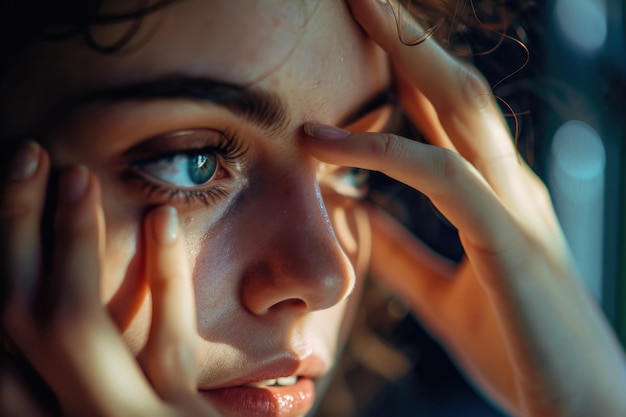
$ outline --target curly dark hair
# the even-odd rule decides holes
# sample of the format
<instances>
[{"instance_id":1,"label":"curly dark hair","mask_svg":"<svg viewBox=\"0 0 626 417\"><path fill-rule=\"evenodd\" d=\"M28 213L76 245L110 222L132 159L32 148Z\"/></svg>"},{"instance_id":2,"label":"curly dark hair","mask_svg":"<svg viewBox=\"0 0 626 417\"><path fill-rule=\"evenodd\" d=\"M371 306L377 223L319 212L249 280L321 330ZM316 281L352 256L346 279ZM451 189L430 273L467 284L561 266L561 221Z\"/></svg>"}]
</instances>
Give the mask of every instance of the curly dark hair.
<instances>
[{"instance_id":1,"label":"curly dark hair","mask_svg":"<svg viewBox=\"0 0 626 417\"><path fill-rule=\"evenodd\" d=\"M4 77L12 62L31 44L38 41L57 41L80 37L89 48L104 54L112 54L121 50L130 42L141 26L143 17L160 10L175 2L185 0L137 0L130 6L129 11L114 13L102 11L108 0L4 0L0 5L0 13L2 20L0 27L0 80ZM503 32L520 13L533 7L534 0L393 0L401 2L408 11L428 28L428 37L433 36L445 46L455 46L458 37L471 28L489 32ZM104 45L94 39L93 30L100 26L130 21L129 29L115 42Z\"/></svg>"}]
</instances>

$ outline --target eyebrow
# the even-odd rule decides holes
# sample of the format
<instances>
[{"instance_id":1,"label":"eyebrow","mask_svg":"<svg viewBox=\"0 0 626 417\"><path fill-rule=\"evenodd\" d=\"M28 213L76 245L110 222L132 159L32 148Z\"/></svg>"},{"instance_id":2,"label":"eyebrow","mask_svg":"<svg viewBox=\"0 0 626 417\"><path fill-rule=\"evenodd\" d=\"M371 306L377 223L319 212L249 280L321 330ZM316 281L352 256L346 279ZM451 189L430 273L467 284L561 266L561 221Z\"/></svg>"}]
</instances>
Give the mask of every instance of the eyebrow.
<instances>
[{"instance_id":1,"label":"eyebrow","mask_svg":"<svg viewBox=\"0 0 626 417\"><path fill-rule=\"evenodd\" d=\"M77 105L81 106L100 101L121 101L171 99L203 100L223 107L235 114L246 119L262 128L271 129L278 129L285 126L288 121L286 106L278 94L264 89L231 83L202 77L176 76L88 92L79 98ZM356 121L368 113L386 104L393 102L393 93L390 87L377 93L357 109L342 119L338 126L346 126Z\"/></svg>"},{"instance_id":2,"label":"eyebrow","mask_svg":"<svg viewBox=\"0 0 626 417\"><path fill-rule=\"evenodd\" d=\"M100 101L108 101L117 102L139 100L179 99L198 100L205 101L219 105L244 118L264 128L271 128L283 126L287 121L287 112L284 104L277 94L266 90L199 77L176 76L89 92L80 97L77 104L81 106Z\"/></svg>"}]
</instances>

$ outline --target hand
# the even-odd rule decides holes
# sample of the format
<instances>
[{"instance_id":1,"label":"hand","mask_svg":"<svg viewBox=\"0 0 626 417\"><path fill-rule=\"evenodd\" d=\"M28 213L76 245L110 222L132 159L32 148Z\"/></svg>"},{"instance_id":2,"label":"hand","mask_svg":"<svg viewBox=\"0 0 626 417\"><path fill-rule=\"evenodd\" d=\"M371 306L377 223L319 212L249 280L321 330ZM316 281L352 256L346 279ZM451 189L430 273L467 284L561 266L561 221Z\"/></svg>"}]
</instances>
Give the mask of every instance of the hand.
<instances>
[{"instance_id":1,"label":"hand","mask_svg":"<svg viewBox=\"0 0 626 417\"><path fill-rule=\"evenodd\" d=\"M191 276L185 261L185 251L175 210L169 207L160 207L150 212L145 218L145 270L152 297L152 321L148 339L137 361L125 345L117 325L102 305L99 290L104 237L104 224L98 180L84 167L67 168L60 176L58 199L54 220L53 251L49 268L43 262L47 255L42 251L41 226L50 163L47 153L35 143L28 142L22 149L4 188L0 220L2 227L2 274L6 291L2 314L4 335L32 366L54 394L64 415L75 416L95 415L110 416L152 415L157 416L216 416L210 406L197 396L194 366L195 308ZM26 400L33 397L14 372L6 381Z\"/></svg>"},{"instance_id":2,"label":"hand","mask_svg":"<svg viewBox=\"0 0 626 417\"><path fill-rule=\"evenodd\" d=\"M9 353L3 346L0 350L0 415L4 416L19 417L49 417L58 415L58 407L55 400L47 388L38 375L31 370L30 366Z\"/></svg>"},{"instance_id":3,"label":"hand","mask_svg":"<svg viewBox=\"0 0 626 417\"><path fill-rule=\"evenodd\" d=\"M577 272L554 212L545 186L518 156L507 128L486 84L474 69L457 61L431 40L413 48L400 43L391 7L384 1L351 0L350 4L354 16L371 38L387 51L396 71L401 99L407 112L435 146L427 145L386 133L349 133L318 125L307 125L304 130L311 136L306 143L313 155L324 162L380 171L426 194L442 213L458 228L468 260L456 270L439 260L380 213L373 212L373 272L384 270L376 264L393 248L396 256L384 259L387 267L396 260L398 276L387 273L390 284L401 292L448 348L495 399L515 414L529 416L563 415L572 416L600 415L609 416L626 414L626 404L622 392L626 382L626 368L623 353L610 328L577 278Z\"/></svg>"}]
</instances>

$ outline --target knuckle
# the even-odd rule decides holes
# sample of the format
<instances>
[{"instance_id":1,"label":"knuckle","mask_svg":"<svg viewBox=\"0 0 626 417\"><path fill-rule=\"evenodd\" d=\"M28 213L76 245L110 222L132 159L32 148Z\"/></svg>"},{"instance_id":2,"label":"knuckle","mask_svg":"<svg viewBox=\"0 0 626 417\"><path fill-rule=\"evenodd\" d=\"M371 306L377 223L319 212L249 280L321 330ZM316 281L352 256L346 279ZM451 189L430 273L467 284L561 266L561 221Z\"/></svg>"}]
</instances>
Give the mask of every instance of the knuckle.
<instances>
[{"instance_id":1,"label":"knuckle","mask_svg":"<svg viewBox=\"0 0 626 417\"><path fill-rule=\"evenodd\" d=\"M5 225L12 226L19 225L24 223L30 221L38 215L38 209L31 202L24 198L21 198L17 195L11 198L4 199L2 207L0 210L0 218Z\"/></svg>"},{"instance_id":2,"label":"knuckle","mask_svg":"<svg viewBox=\"0 0 626 417\"><path fill-rule=\"evenodd\" d=\"M437 170L443 178L449 181L455 181L466 174L468 167L468 162L459 154L451 150L443 148L437 148L437 149L441 157L434 160L438 162Z\"/></svg>"},{"instance_id":3,"label":"knuckle","mask_svg":"<svg viewBox=\"0 0 626 417\"><path fill-rule=\"evenodd\" d=\"M471 110L477 111L482 111L491 108L492 98L493 94L489 85L482 75L474 68L465 64L459 64L454 71L450 85L452 86L447 93L439 96L433 102L437 109L439 114L446 118L451 118L459 114L464 114Z\"/></svg>"},{"instance_id":4,"label":"knuckle","mask_svg":"<svg viewBox=\"0 0 626 417\"><path fill-rule=\"evenodd\" d=\"M492 93L491 88L484 78L478 73L478 71L466 65L460 65L458 71L457 71L460 90L463 94L462 101L460 101L458 105L465 106L469 103L473 104L476 109L485 109L490 107Z\"/></svg>"},{"instance_id":5,"label":"knuckle","mask_svg":"<svg viewBox=\"0 0 626 417\"><path fill-rule=\"evenodd\" d=\"M484 118L499 114L500 111L494 100L494 95L488 83L478 71L468 65L459 64L450 83L451 87L445 92L432 101L437 111L440 121L444 127L449 126L471 132L478 122Z\"/></svg>"},{"instance_id":6,"label":"knuckle","mask_svg":"<svg viewBox=\"0 0 626 417\"><path fill-rule=\"evenodd\" d=\"M95 223L91 217L77 210L72 211L62 211L57 218L55 224L55 231L58 237L63 241L67 242L67 239L70 238L75 241L82 241L94 239L96 235L97 231Z\"/></svg>"},{"instance_id":7,"label":"knuckle","mask_svg":"<svg viewBox=\"0 0 626 417\"><path fill-rule=\"evenodd\" d=\"M149 271L149 283L150 289L154 296L155 294L162 297L174 290L176 286L172 278L157 268Z\"/></svg>"},{"instance_id":8,"label":"knuckle","mask_svg":"<svg viewBox=\"0 0 626 417\"><path fill-rule=\"evenodd\" d=\"M386 160L395 160L398 156L402 154L405 147L404 142L400 137L394 134L388 133L382 133L381 136L382 149L381 152Z\"/></svg>"},{"instance_id":9,"label":"knuckle","mask_svg":"<svg viewBox=\"0 0 626 417\"><path fill-rule=\"evenodd\" d=\"M152 335L150 340L141 354L141 360L146 368L153 377L170 380L175 376L182 379L191 374L195 366L195 362L188 346L179 338L169 333L160 333L162 334Z\"/></svg>"}]
</instances>

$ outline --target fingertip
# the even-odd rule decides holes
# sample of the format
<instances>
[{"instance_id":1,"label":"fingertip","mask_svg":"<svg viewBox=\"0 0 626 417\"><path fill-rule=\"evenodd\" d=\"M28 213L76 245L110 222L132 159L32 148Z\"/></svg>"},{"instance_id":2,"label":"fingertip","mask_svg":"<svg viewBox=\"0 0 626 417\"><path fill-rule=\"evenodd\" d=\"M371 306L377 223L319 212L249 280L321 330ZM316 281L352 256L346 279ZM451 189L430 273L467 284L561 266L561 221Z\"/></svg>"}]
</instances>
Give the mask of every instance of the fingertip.
<instances>
[{"instance_id":1,"label":"fingertip","mask_svg":"<svg viewBox=\"0 0 626 417\"><path fill-rule=\"evenodd\" d=\"M8 177L9 181L19 181L28 179L34 175L40 164L41 147L35 141L28 140L21 145L14 156L10 168Z\"/></svg>"},{"instance_id":2,"label":"fingertip","mask_svg":"<svg viewBox=\"0 0 626 417\"><path fill-rule=\"evenodd\" d=\"M0 273L5 275L0 289L3 293L0 301L3 305L10 302L20 306L17 311L30 302L39 268L42 215L44 211L49 165L49 157L41 145L31 140L21 142L20 147L2 168L2 189L0 193L0 232L2 236L0 247L4 255Z\"/></svg>"},{"instance_id":3,"label":"fingertip","mask_svg":"<svg viewBox=\"0 0 626 417\"><path fill-rule=\"evenodd\" d=\"M178 237L179 233L179 224L178 213L175 207L167 205L163 206L159 206L150 213L150 223L151 237L156 243L164 245L170 245L174 243Z\"/></svg>"},{"instance_id":4,"label":"fingertip","mask_svg":"<svg viewBox=\"0 0 626 417\"><path fill-rule=\"evenodd\" d=\"M325 140L333 140L342 139L346 138L351 135L351 132L335 127L327 125L315 123L305 123L303 127L305 134L316 139Z\"/></svg>"},{"instance_id":5,"label":"fingertip","mask_svg":"<svg viewBox=\"0 0 626 417\"><path fill-rule=\"evenodd\" d=\"M2 170L3 178L3 194L6 199L13 200L16 194L21 195L31 195L32 188L28 187L24 187L25 184L39 186L44 186L43 180L47 181L49 166L49 156L43 147L36 142L31 140L27 140L20 144L18 148L10 158L5 161L7 165Z\"/></svg>"},{"instance_id":6,"label":"fingertip","mask_svg":"<svg viewBox=\"0 0 626 417\"><path fill-rule=\"evenodd\" d=\"M55 229L62 234L70 232L73 236L94 236L94 229L98 234L101 220L100 187L95 177L85 165L75 165L63 169L59 177L56 194Z\"/></svg>"}]
</instances>

